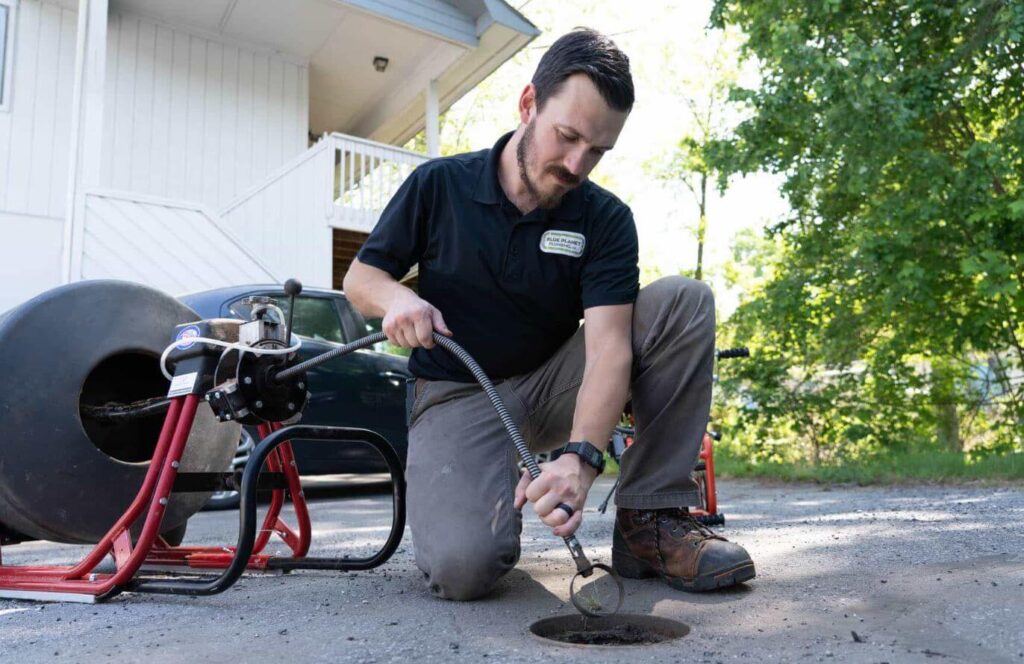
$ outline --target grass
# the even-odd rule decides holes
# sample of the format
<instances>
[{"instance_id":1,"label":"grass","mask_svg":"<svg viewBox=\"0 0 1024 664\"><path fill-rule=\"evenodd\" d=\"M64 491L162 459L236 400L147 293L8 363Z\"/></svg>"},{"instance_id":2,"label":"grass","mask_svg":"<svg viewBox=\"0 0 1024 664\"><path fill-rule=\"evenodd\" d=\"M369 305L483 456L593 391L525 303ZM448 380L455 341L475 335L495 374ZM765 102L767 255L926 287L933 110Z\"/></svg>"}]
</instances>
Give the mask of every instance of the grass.
<instances>
[{"instance_id":1,"label":"grass","mask_svg":"<svg viewBox=\"0 0 1024 664\"><path fill-rule=\"evenodd\" d=\"M989 457L973 462L968 462L962 454L940 451L894 453L886 457L862 461L849 461L839 464L821 465L780 463L776 462L756 463L730 455L728 450L716 450L715 459L716 475L720 477L759 478L786 481L807 481L823 483L894 484L905 482L924 482L955 483L973 481L1024 481L1024 453Z\"/></svg>"}]
</instances>

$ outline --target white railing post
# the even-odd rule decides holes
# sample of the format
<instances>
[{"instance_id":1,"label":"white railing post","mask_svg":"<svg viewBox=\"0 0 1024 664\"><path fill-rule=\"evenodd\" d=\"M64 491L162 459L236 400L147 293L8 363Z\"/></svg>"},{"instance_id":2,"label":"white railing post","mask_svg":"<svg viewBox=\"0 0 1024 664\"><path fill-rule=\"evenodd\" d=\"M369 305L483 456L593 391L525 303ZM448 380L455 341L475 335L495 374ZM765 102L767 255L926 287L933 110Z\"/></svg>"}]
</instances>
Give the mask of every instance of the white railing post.
<instances>
[{"instance_id":1,"label":"white railing post","mask_svg":"<svg viewBox=\"0 0 1024 664\"><path fill-rule=\"evenodd\" d=\"M440 156L439 96L437 79L431 79L425 92L425 129L426 135L427 153L429 157L434 158Z\"/></svg>"},{"instance_id":2,"label":"white railing post","mask_svg":"<svg viewBox=\"0 0 1024 664\"><path fill-rule=\"evenodd\" d=\"M342 134L331 134L333 155L331 163L332 199L334 208L330 224L336 227L365 232L372 230L384 208L414 168L429 158L425 155L400 148ZM332 187L336 181L337 191Z\"/></svg>"}]
</instances>

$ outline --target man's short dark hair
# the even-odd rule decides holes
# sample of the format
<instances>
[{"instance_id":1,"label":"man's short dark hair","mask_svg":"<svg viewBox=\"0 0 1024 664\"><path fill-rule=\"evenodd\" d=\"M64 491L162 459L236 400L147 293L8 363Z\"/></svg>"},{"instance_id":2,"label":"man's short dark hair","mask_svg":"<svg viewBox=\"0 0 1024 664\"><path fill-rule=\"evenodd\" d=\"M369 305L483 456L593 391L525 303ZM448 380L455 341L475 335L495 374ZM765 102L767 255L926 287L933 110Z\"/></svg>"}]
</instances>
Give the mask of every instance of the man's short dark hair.
<instances>
[{"instance_id":1,"label":"man's short dark hair","mask_svg":"<svg viewBox=\"0 0 1024 664\"><path fill-rule=\"evenodd\" d=\"M609 106L618 111L630 111L634 102L634 89L628 58L607 36L588 28L577 28L556 40L542 57L532 79L535 91L538 113L548 99L558 93L567 78L578 73L585 74L596 86L602 97Z\"/></svg>"}]
</instances>

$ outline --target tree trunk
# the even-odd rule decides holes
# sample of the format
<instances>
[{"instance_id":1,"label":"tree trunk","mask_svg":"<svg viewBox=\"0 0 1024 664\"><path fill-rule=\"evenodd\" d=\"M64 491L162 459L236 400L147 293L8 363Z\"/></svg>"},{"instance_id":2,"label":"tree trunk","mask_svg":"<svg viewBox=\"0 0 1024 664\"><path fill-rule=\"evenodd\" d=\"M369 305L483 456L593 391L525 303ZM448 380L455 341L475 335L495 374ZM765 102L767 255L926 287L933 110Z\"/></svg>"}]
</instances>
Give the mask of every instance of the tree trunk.
<instances>
[{"instance_id":1,"label":"tree trunk","mask_svg":"<svg viewBox=\"0 0 1024 664\"><path fill-rule=\"evenodd\" d=\"M942 360L937 359L933 361L931 381L932 400L935 408L937 436L939 445L944 449L955 452L963 452L963 441L961 437L959 415L957 410L958 392L955 372Z\"/></svg>"},{"instance_id":2,"label":"tree trunk","mask_svg":"<svg viewBox=\"0 0 1024 664\"><path fill-rule=\"evenodd\" d=\"M947 450L955 452L963 452L963 441L960 435L960 421L956 405L956 403L943 403L937 405L938 415L938 436L940 445Z\"/></svg>"},{"instance_id":3,"label":"tree trunk","mask_svg":"<svg viewBox=\"0 0 1024 664\"><path fill-rule=\"evenodd\" d=\"M702 280L703 276L703 258L706 229L706 216L707 188L708 174L702 171L701 178L699 208L699 218L697 232L698 247L697 254L697 261L694 275L696 280Z\"/></svg>"}]
</instances>

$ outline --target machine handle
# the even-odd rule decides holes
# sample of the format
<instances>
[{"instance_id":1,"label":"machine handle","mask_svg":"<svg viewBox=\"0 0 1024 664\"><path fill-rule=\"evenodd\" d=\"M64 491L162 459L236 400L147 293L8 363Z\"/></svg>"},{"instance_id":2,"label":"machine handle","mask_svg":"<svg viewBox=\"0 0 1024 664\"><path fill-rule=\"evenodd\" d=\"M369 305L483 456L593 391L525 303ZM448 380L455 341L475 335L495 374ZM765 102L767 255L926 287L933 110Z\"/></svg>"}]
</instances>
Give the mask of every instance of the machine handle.
<instances>
[{"instance_id":1,"label":"machine handle","mask_svg":"<svg viewBox=\"0 0 1024 664\"><path fill-rule=\"evenodd\" d=\"M292 343L291 334L292 336L293 319L295 308L295 297L301 293L303 288L301 282L295 278L290 278L285 282L284 287L285 294L289 296L289 310L286 331L286 343L289 348Z\"/></svg>"},{"instance_id":2,"label":"machine handle","mask_svg":"<svg viewBox=\"0 0 1024 664\"><path fill-rule=\"evenodd\" d=\"M725 359L745 357L750 357L750 350L746 347L738 347L736 348L732 348L717 350L715 355L719 359Z\"/></svg>"}]
</instances>

